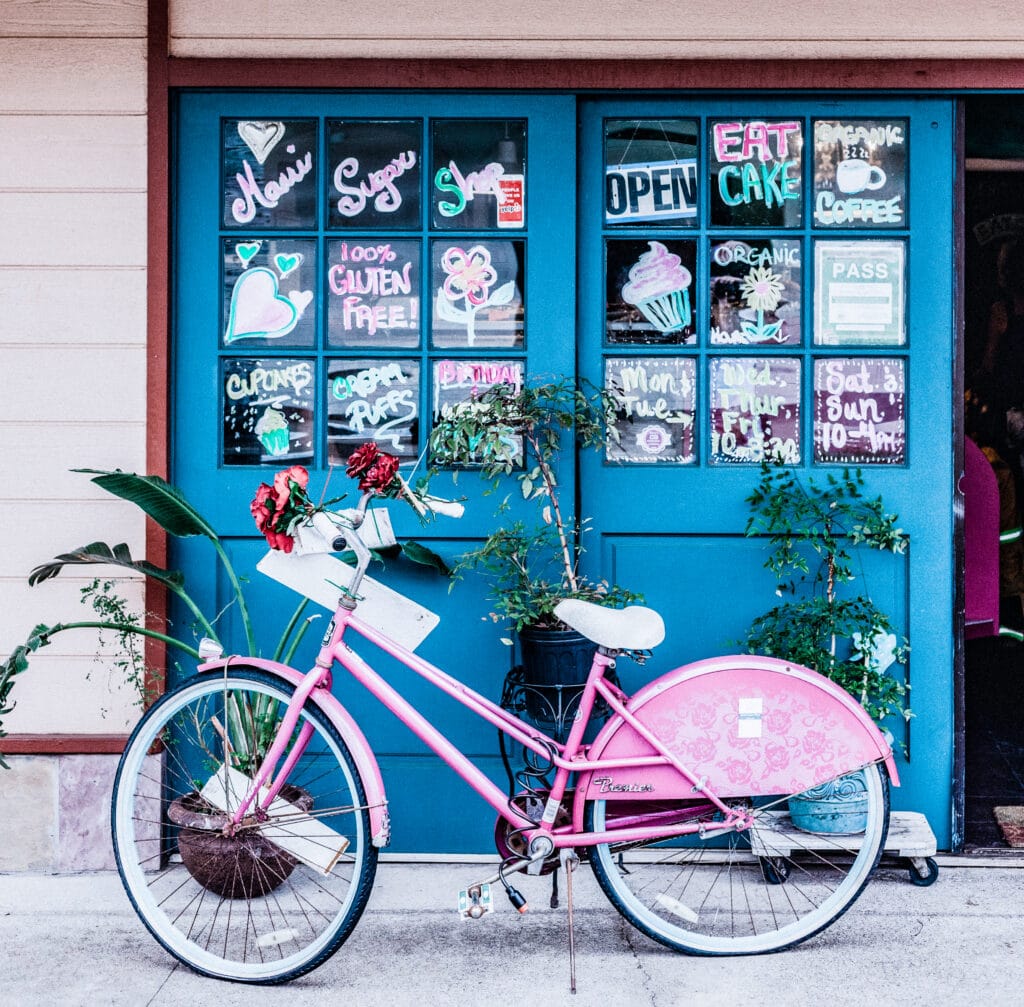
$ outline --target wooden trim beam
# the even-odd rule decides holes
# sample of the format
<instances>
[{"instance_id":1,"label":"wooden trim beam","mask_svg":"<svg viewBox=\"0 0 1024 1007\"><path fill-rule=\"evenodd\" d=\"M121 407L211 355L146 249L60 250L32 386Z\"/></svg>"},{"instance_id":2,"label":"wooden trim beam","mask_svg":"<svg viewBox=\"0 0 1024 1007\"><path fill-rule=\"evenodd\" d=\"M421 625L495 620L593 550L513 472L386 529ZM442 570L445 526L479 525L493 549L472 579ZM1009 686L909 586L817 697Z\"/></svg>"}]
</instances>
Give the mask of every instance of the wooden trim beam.
<instances>
[{"instance_id":1,"label":"wooden trim beam","mask_svg":"<svg viewBox=\"0 0 1024 1007\"><path fill-rule=\"evenodd\" d=\"M328 59L234 59L166 58L166 34L162 52L169 87L253 88L255 80L265 87L375 89L423 88L448 89L468 88L606 90L628 89L741 90L890 90L899 89L922 90L1005 89L1024 88L1024 60L943 60L929 59L879 60L632 60ZM151 0L151 7L165 8L166 3ZM150 42L153 53L154 26L151 20ZM151 84L154 69L151 57Z\"/></svg>"},{"instance_id":2,"label":"wooden trim beam","mask_svg":"<svg viewBox=\"0 0 1024 1007\"><path fill-rule=\"evenodd\" d=\"M66 734L44 735L12 734L0 740L0 751L4 755L60 755L83 754L121 754L127 742L128 735L116 734L98 735L80 735Z\"/></svg>"}]
</instances>

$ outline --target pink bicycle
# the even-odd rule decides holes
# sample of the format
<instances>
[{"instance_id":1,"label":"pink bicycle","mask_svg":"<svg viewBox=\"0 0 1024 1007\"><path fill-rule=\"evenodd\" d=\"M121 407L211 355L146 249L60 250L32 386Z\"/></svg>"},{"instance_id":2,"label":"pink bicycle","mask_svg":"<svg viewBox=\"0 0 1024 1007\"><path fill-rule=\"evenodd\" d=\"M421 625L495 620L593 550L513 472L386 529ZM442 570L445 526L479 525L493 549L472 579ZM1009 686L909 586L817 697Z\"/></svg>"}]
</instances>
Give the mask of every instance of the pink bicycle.
<instances>
[{"instance_id":1,"label":"pink bicycle","mask_svg":"<svg viewBox=\"0 0 1024 1007\"><path fill-rule=\"evenodd\" d=\"M665 636L661 616L644 607L610 610L572 599L560 603L558 617L594 642L596 655L570 731L564 745L473 691L360 618L357 602L370 554L364 541L368 494L353 511L313 517L325 550L353 550L357 563L309 673L267 660L218 656L150 709L132 734L117 772L112 811L114 849L123 884L142 921L167 951L203 975L248 983L279 983L314 969L336 951L353 929L369 899L380 849L389 843L388 801L378 764L359 727L330 691L333 666L346 669L466 781L498 814L500 868L461 894L463 915L475 917L490 909L490 886L503 886L517 908L524 902L509 877L566 867L571 949L571 869L583 855L615 908L640 931L673 949L706 956L774 952L808 939L840 916L858 898L880 857L888 828L890 779L898 783L889 746L867 715L846 693L813 671L772 659L744 655L703 660L669 672L628 697L605 676L620 655L654 648ZM551 777L550 788L510 798L351 648L361 636L526 748ZM859 791L867 828L854 835L813 835L792 826L787 797L830 782ZM611 712L590 743L583 743L597 703Z\"/></svg>"}]
</instances>

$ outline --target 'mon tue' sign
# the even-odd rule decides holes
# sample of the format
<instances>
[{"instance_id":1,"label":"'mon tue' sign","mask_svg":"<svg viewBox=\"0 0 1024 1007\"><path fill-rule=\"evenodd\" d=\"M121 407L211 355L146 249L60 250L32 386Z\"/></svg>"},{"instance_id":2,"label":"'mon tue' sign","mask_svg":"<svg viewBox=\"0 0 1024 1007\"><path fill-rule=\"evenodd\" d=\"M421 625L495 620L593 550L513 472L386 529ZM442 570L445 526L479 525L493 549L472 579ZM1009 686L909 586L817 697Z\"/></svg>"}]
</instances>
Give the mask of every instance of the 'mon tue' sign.
<instances>
[{"instance_id":1,"label":"'mon tue' sign","mask_svg":"<svg viewBox=\"0 0 1024 1007\"><path fill-rule=\"evenodd\" d=\"M609 222L644 221L695 217L697 213L697 171L695 158L688 160L609 165L606 170L606 218Z\"/></svg>"}]
</instances>

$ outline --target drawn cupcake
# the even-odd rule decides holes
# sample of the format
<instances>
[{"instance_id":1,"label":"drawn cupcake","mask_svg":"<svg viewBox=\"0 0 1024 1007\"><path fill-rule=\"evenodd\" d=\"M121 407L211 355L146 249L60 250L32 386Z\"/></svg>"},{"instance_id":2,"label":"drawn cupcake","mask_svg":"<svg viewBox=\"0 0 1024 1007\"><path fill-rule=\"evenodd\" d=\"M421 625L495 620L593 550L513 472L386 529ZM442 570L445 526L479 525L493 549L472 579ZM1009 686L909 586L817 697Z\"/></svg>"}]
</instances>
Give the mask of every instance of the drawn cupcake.
<instances>
[{"instance_id":1,"label":"drawn cupcake","mask_svg":"<svg viewBox=\"0 0 1024 1007\"><path fill-rule=\"evenodd\" d=\"M649 241L650 250L642 254L639 259L629 270L629 281L622 287L622 297L625 302L635 305L649 322L662 333L671 333L685 328L692 322L689 289L692 278L690 271L682 265L680 257L672 253L660 241Z\"/></svg>"},{"instance_id":2,"label":"drawn cupcake","mask_svg":"<svg viewBox=\"0 0 1024 1007\"><path fill-rule=\"evenodd\" d=\"M289 428L284 414L272 407L268 406L255 424L254 430L265 450L270 456L280 456L288 453L289 447Z\"/></svg>"}]
</instances>

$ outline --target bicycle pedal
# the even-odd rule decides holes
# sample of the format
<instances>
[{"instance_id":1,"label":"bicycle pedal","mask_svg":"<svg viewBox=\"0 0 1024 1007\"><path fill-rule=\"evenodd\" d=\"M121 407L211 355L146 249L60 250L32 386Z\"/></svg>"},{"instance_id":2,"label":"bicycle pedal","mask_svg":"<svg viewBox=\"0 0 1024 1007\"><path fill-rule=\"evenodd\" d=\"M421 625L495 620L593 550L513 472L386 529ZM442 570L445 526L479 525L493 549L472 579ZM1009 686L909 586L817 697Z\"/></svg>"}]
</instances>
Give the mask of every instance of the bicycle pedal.
<instances>
[{"instance_id":1,"label":"bicycle pedal","mask_svg":"<svg viewBox=\"0 0 1024 1007\"><path fill-rule=\"evenodd\" d=\"M468 920L477 920L494 911L493 897L490 883L484 883L470 886L466 889L460 890L458 897L458 912L461 919Z\"/></svg>"}]
</instances>

